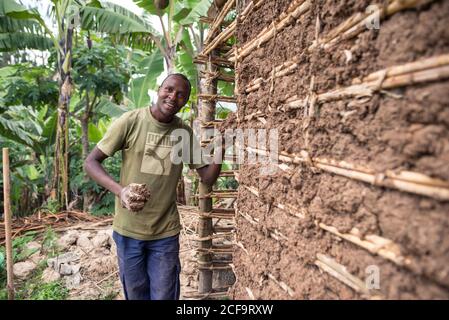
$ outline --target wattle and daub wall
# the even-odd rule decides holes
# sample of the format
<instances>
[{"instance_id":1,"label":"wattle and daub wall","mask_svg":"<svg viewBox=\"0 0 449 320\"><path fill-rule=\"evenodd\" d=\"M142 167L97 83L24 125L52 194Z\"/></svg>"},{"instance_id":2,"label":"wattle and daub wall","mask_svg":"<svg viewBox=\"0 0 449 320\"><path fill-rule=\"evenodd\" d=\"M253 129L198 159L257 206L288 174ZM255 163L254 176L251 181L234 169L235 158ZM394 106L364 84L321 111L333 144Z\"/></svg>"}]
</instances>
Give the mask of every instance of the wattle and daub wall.
<instances>
[{"instance_id":1,"label":"wattle and daub wall","mask_svg":"<svg viewBox=\"0 0 449 320\"><path fill-rule=\"evenodd\" d=\"M234 261L237 280L231 292L234 299L406 299L449 298L449 1L398 1L354 0L350 1L269 0L263 1L238 1L237 40L238 46L236 74L239 113L233 125L240 128L278 129L279 135L280 168L273 174L264 174L258 165L246 163L240 166L237 208L237 243ZM373 3L380 11L378 29L374 19L362 20L373 11Z\"/></svg>"}]
</instances>

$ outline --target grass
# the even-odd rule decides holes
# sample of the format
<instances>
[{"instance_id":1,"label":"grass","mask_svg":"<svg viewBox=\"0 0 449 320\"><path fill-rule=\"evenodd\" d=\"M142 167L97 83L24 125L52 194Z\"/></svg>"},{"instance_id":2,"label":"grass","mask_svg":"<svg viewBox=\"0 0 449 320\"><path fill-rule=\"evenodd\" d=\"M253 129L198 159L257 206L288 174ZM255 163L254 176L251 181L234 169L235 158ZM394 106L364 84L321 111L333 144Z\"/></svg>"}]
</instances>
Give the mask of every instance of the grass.
<instances>
[{"instance_id":1,"label":"grass","mask_svg":"<svg viewBox=\"0 0 449 320\"><path fill-rule=\"evenodd\" d=\"M68 297L69 290L63 285L61 281L57 281L46 283L42 283L42 272L47 266L47 259L45 258L39 262L36 269L29 278L24 281L15 280L15 299L20 300L64 300ZM14 263L26 260L31 255L37 251L35 249L29 250L26 245L36 239L36 233L26 233L26 234L13 240L13 259ZM53 257L59 254L60 250L57 245L57 236L53 229L48 228L43 236L42 243L42 251L49 257ZM6 279L6 269L5 248L0 246L0 285L2 289L0 289L0 300L7 300Z\"/></svg>"},{"instance_id":2,"label":"grass","mask_svg":"<svg viewBox=\"0 0 449 320\"><path fill-rule=\"evenodd\" d=\"M31 286L31 291L29 296L29 300L65 300L68 296L69 290L59 281L53 281L55 282L43 283L38 282Z\"/></svg>"}]
</instances>

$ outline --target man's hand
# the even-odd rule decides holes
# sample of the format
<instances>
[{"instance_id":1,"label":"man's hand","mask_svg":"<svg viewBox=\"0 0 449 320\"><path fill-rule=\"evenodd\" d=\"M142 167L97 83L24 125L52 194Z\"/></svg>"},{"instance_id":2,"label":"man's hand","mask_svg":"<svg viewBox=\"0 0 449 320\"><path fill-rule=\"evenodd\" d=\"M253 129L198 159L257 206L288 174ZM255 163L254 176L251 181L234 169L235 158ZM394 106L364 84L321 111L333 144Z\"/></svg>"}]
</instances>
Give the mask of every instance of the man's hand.
<instances>
[{"instance_id":1,"label":"man's hand","mask_svg":"<svg viewBox=\"0 0 449 320\"><path fill-rule=\"evenodd\" d=\"M122 207L134 212L142 210L146 203L150 198L150 191L147 189L145 184L140 184L132 183L122 189L120 193L120 199Z\"/></svg>"}]
</instances>

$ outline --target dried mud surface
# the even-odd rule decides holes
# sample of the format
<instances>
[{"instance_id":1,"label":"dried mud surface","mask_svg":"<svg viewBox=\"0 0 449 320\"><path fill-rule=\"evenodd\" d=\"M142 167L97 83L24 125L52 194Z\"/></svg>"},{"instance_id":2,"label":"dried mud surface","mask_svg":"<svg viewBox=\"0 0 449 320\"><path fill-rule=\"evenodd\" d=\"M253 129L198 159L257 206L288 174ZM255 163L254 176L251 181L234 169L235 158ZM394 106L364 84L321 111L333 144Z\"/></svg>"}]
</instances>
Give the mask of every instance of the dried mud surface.
<instances>
[{"instance_id":1,"label":"dried mud surface","mask_svg":"<svg viewBox=\"0 0 449 320\"><path fill-rule=\"evenodd\" d=\"M310 82L314 76L314 93L321 93L344 86L377 70L449 52L449 1L436 1L430 5L397 13L381 22L380 30L366 30L356 37L342 41L330 50L305 51L315 38L317 15L321 25L320 38L355 13L364 11L371 1L316 1L309 12L268 42L255 50L239 64L239 120L254 112L265 113L265 124L254 118L239 123L239 128L277 128L280 136L279 150L294 154L306 149L311 156L346 161L382 172L386 170L407 170L449 181L449 80L413 85L375 94L370 100L344 100L320 105L308 128L304 128L304 109L284 112L279 109L292 95L304 98L311 93ZM249 254L239 248L233 257L238 279L233 289L234 298L248 299L248 288L257 299L359 299L361 295L322 271L315 265L316 253L323 253L333 258L355 276L364 279L366 266L375 265L380 268L380 290L375 293L387 299L449 299L449 203L391 189L377 187L336 175L312 170L307 165L291 166L291 170L279 171L272 175L261 174L259 168L246 164L240 168L240 184L257 188L261 197L256 197L243 188L239 191L238 210L260 220L256 226L237 214L237 237ZM343 234L356 227L363 235L376 235L392 240L411 262L407 268L400 267L353 244L340 239L317 227L318 222L335 227ZM274 12L287 9L289 1L267 1L261 8L249 16L237 29L240 45L251 39L277 16ZM291 74L266 83L257 91L248 94L243 90L250 81L260 77L268 79L273 68L299 55L299 67ZM305 211L305 219L295 217L273 206L274 202L293 205ZM274 229L286 236L277 240L270 236ZM273 277L291 288L290 293L274 281ZM351 52L349 62L345 50Z\"/></svg>"}]
</instances>

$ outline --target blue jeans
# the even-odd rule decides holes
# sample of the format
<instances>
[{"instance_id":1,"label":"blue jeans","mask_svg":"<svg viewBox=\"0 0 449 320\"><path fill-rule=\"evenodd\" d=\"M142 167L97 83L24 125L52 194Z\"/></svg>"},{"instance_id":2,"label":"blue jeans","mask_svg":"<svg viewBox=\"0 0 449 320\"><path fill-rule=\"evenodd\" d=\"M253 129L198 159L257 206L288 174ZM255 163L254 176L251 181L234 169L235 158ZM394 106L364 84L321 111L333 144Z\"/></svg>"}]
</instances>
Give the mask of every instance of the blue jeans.
<instances>
[{"instance_id":1,"label":"blue jeans","mask_svg":"<svg viewBox=\"0 0 449 320\"><path fill-rule=\"evenodd\" d=\"M123 287L126 300L178 300L180 293L180 284L179 275L180 271L179 248L179 235L174 236L162 239L145 241L134 239L120 235L114 231L113 238L117 246L117 250L120 278Z\"/></svg>"}]
</instances>

